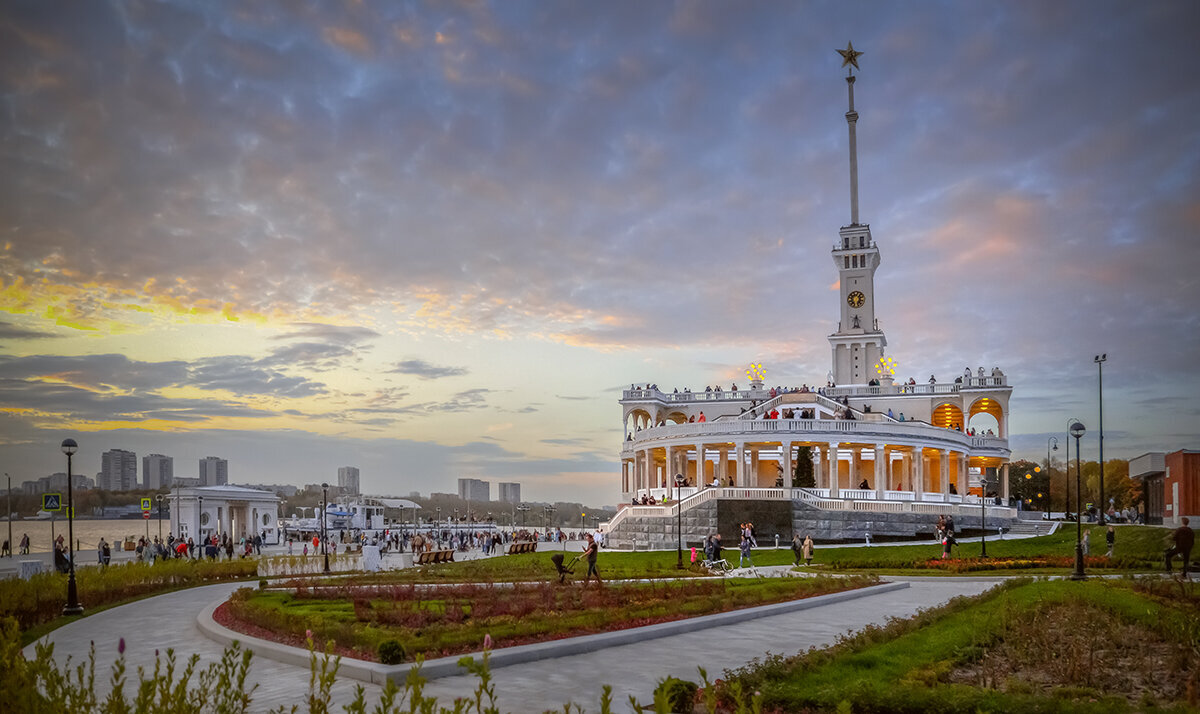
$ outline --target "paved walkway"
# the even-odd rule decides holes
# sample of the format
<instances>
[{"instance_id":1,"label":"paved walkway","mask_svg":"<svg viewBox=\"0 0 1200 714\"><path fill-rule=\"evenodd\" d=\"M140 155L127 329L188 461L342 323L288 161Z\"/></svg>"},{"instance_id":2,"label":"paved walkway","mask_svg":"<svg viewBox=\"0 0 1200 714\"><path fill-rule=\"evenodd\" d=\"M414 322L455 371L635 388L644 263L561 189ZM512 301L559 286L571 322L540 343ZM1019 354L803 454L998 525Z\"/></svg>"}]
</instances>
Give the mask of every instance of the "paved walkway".
<instances>
[{"instance_id":1,"label":"paved walkway","mask_svg":"<svg viewBox=\"0 0 1200 714\"><path fill-rule=\"evenodd\" d=\"M512 712L559 710L569 700L596 712L603 684L613 684L616 711L628 711L628 695L647 702L658 680L670 674L697 681L697 666L704 666L712 678L770 652L787 654L832 643L839 634L945 602L954 596L979 594L996 583L992 580L937 578L911 579L909 588L795 612L558 659L494 669L500 710ZM107 687L108 665L115 658L119 638L125 637L128 671L135 672L138 666L152 667L156 650L174 648L181 660L193 653L200 655L202 666L218 658L223 648L201 634L195 624L196 613L216 600L224 600L239 584L221 584L167 594L124 605L61 627L43 639L55 643L55 655L60 664L70 655L76 663L87 655L89 643L95 641L98 661L97 685ZM307 669L255 657L248 680L258 683L252 711L266 711L280 705L302 704L310 676ZM446 704L473 691L476 681L464 675L433 680L426 690ZM337 708L350 701L357 686L364 686L370 702L382 688L343 677L333 688ZM32 644L25 652L32 657Z\"/></svg>"}]
</instances>

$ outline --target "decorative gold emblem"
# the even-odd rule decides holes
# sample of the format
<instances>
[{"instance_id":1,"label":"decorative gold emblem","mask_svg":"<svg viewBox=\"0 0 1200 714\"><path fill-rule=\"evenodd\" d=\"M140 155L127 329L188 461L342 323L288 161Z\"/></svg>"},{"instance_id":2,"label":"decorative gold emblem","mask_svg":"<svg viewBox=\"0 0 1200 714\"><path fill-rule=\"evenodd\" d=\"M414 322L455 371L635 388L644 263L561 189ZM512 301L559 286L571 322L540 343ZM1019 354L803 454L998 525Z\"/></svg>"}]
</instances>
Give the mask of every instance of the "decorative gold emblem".
<instances>
[{"instance_id":1,"label":"decorative gold emblem","mask_svg":"<svg viewBox=\"0 0 1200 714\"><path fill-rule=\"evenodd\" d=\"M863 52L855 51L851 42L848 42L847 48L844 50L839 49L835 50L843 57L843 62L842 67L849 65L853 66L855 69L859 69L857 58L863 54Z\"/></svg>"}]
</instances>

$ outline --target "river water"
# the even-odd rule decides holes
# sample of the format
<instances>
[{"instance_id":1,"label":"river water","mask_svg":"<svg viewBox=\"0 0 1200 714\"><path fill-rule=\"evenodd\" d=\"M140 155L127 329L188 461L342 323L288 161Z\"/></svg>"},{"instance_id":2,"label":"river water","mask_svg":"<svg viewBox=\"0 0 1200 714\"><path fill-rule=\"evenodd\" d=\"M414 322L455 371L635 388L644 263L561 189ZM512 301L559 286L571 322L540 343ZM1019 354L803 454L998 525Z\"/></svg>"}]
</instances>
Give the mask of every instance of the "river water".
<instances>
[{"instance_id":1,"label":"river water","mask_svg":"<svg viewBox=\"0 0 1200 714\"><path fill-rule=\"evenodd\" d=\"M153 519L75 519L73 526L74 535L81 551L95 550L101 536L111 544L130 536L135 538L146 536L148 531L151 538L159 534L159 520ZM12 530L12 547L15 554L23 534L29 535L32 553L51 552L54 538L61 535L66 539L68 524L66 518L57 518L52 521L13 520L11 524ZM8 538L8 521L0 521L0 541ZM163 519L161 523L162 535L164 539L170 532L170 519Z\"/></svg>"}]
</instances>

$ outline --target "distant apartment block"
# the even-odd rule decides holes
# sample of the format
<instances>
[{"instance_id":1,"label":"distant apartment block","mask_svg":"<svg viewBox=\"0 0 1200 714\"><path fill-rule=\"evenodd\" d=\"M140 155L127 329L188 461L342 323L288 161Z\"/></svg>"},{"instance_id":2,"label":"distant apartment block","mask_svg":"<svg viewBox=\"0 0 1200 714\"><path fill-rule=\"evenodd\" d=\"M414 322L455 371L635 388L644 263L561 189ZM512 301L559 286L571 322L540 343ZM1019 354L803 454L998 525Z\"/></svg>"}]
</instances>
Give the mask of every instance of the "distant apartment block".
<instances>
[{"instance_id":1,"label":"distant apartment block","mask_svg":"<svg viewBox=\"0 0 1200 714\"><path fill-rule=\"evenodd\" d=\"M143 457L142 464L143 488L150 490L157 490L171 487L173 483L173 458L159 454L151 454Z\"/></svg>"},{"instance_id":2,"label":"distant apartment block","mask_svg":"<svg viewBox=\"0 0 1200 714\"><path fill-rule=\"evenodd\" d=\"M358 495L361 493L360 486L360 471L358 467L348 466L338 467L338 485L340 489L340 493L348 495Z\"/></svg>"},{"instance_id":3,"label":"distant apartment block","mask_svg":"<svg viewBox=\"0 0 1200 714\"><path fill-rule=\"evenodd\" d=\"M498 482L498 498L500 502L507 503L517 504L521 502L521 487L519 483L511 482Z\"/></svg>"},{"instance_id":4,"label":"distant apartment block","mask_svg":"<svg viewBox=\"0 0 1200 714\"><path fill-rule=\"evenodd\" d=\"M21 493L28 495L35 495L44 493L65 492L67 487L67 473L59 472L36 480L23 482L21 486ZM92 479L81 474L73 474L72 479L72 489L77 490L87 490L93 488L95 483Z\"/></svg>"},{"instance_id":5,"label":"distant apartment block","mask_svg":"<svg viewBox=\"0 0 1200 714\"><path fill-rule=\"evenodd\" d=\"M103 490L114 491L126 491L138 488L137 469L137 458L135 453L119 449L112 449L102 454L102 465L98 487Z\"/></svg>"},{"instance_id":6,"label":"distant apartment block","mask_svg":"<svg viewBox=\"0 0 1200 714\"><path fill-rule=\"evenodd\" d=\"M485 502L490 501L490 482L480 480L471 478L458 478L458 494L460 498L470 501L480 501Z\"/></svg>"},{"instance_id":7,"label":"distant apartment block","mask_svg":"<svg viewBox=\"0 0 1200 714\"><path fill-rule=\"evenodd\" d=\"M216 457L208 456L199 460L199 479L202 486L211 486L226 485L228 482L228 464L227 460Z\"/></svg>"}]
</instances>

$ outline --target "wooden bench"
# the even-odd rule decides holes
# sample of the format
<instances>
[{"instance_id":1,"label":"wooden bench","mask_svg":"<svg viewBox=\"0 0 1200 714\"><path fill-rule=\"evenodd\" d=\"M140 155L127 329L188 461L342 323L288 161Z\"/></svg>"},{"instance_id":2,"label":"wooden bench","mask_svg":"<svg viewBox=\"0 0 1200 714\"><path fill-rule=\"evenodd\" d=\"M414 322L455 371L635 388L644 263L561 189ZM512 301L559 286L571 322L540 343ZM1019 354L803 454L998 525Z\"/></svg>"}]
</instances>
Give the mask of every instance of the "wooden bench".
<instances>
[{"instance_id":1,"label":"wooden bench","mask_svg":"<svg viewBox=\"0 0 1200 714\"><path fill-rule=\"evenodd\" d=\"M430 551L420 552L417 556L416 565L452 562L454 561L454 550L432 550Z\"/></svg>"},{"instance_id":2,"label":"wooden bench","mask_svg":"<svg viewBox=\"0 0 1200 714\"><path fill-rule=\"evenodd\" d=\"M514 542L510 544L507 550L507 554L511 555L536 552L537 546L537 541L531 541L529 542Z\"/></svg>"}]
</instances>

